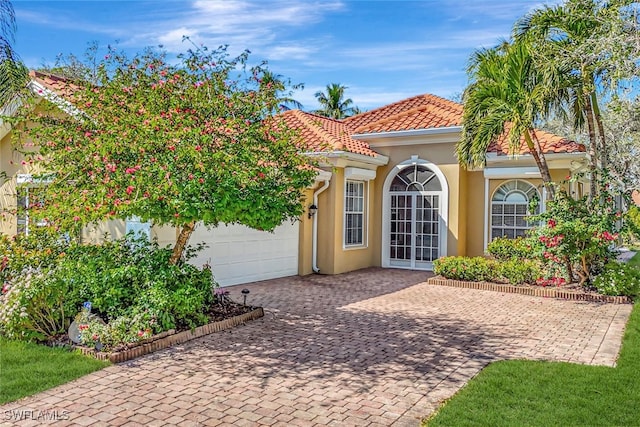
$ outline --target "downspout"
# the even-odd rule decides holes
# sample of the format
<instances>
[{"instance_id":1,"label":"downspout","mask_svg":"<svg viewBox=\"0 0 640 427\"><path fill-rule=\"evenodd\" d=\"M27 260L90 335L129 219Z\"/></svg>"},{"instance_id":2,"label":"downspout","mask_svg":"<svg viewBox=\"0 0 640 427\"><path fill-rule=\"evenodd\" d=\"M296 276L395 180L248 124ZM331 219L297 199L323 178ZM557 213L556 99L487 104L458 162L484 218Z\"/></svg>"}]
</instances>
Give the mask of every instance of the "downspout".
<instances>
[{"instance_id":1,"label":"downspout","mask_svg":"<svg viewBox=\"0 0 640 427\"><path fill-rule=\"evenodd\" d=\"M317 229L318 215L317 213L313 216L312 229L312 269L314 273L319 273L320 270L317 265ZM318 195L324 191L329 187L330 182L330 178L324 180L324 185L314 192L313 197L313 205L318 206Z\"/></svg>"}]
</instances>

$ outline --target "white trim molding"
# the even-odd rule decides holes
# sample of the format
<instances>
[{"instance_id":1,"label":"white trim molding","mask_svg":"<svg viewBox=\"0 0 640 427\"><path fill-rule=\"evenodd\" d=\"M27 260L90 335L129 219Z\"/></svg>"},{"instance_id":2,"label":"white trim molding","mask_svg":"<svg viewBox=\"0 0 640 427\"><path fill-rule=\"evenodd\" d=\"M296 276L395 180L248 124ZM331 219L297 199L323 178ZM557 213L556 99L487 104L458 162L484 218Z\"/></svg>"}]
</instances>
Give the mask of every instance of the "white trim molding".
<instances>
[{"instance_id":1,"label":"white trim molding","mask_svg":"<svg viewBox=\"0 0 640 427\"><path fill-rule=\"evenodd\" d=\"M416 129L396 131L378 132L355 134L351 135L353 139L366 140L370 140L388 138L403 138L421 136L442 135L444 134L459 133L463 130L461 126L451 126L449 127L430 128L422 129Z\"/></svg>"},{"instance_id":2,"label":"white trim molding","mask_svg":"<svg viewBox=\"0 0 640 427\"><path fill-rule=\"evenodd\" d=\"M496 168L485 168L483 173L485 178L492 179L505 179L528 178L534 179L537 178L541 178L541 175L537 167L520 167L500 168L494 167Z\"/></svg>"},{"instance_id":3,"label":"white trim molding","mask_svg":"<svg viewBox=\"0 0 640 427\"><path fill-rule=\"evenodd\" d=\"M376 175L376 170L371 170L352 167L346 167L344 172L345 176L345 180L365 181L369 181L375 179Z\"/></svg>"}]
</instances>

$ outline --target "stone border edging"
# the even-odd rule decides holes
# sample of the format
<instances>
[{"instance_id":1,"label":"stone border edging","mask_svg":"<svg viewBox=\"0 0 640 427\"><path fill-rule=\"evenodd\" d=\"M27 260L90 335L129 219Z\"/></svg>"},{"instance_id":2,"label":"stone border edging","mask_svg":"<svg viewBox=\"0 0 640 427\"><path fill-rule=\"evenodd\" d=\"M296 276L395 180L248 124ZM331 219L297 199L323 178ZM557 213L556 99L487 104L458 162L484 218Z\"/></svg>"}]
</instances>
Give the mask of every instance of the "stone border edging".
<instances>
[{"instance_id":1,"label":"stone border edging","mask_svg":"<svg viewBox=\"0 0 640 427\"><path fill-rule=\"evenodd\" d=\"M95 350L84 347L74 346L74 348L80 350L83 354L92 356L100 360L107 360L113 363L119 363L133 359L174 345L179 344L211 334L235 327L248 321L257 319L264 316L264 311L262 307L258 307L252 311L220 321L211 323L189 330L176 333L175 330L166 331L140 342L134 347L124 350L116 352L96 352Z\"/></svg>"},{"instance_id":2,"label":"stone border edging","mask_svg":"<svg viewBox=\"0 0 640 427\"><path fill-rule=\"evenodd\" d=\"M548 287L533 288L487 282L476 282L462 281L437 277L433 277L426 280L426 284L481 290L485 290L508 293L513 293L538 297L546 297L579 301L598 302L618 304L630 304L634 302L630 297L624 296L611 296L595 294L588 294Z\"/></svg>"}]
</instances>

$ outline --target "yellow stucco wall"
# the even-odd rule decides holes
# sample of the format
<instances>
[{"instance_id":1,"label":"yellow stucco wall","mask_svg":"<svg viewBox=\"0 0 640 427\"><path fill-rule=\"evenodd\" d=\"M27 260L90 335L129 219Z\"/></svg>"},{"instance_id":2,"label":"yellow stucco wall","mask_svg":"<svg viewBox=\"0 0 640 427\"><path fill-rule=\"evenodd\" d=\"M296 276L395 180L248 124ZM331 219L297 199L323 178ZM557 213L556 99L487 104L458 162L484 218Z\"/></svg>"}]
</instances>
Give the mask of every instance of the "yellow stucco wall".
<instances>
[{"instance_id":1,"label":"yellow stucco wall","mask_svg":"<svg viewBox=\"0 0 640 427\"><path fill-rule=\"evenodd\" d=\"M373 224L372 215L376 199L374 186L370 184L365 184L366 203L368 215L365 219L365 246L345 247L343 231L344 219L344 199L345 179L344 168L333 168L333 174L328 189L319 195L318 212L318 267L321 274L337 274L375 265L373 260L374 246L372 246L378 238L379 232Z\"/></svg>"},{"instance_id":2,"label":"yellow stucco wall","mask_svg":"<svg viewBox=\"0 0 640 427\"><path fill-rule=\"evenodd\" d=\"M321 184L305 191L303 205L306 208L300 219L299 228L298 273L300 275L307 275L312 273L312 232L313 218L309 218L308 213L308 208L313 202L313 193L323 184Z\"/></svg>"},{"instance_id":3,"label":"yellow stucco wall","mask_svg":"<svg viewBox=\"0 0 640 427\"><path fill-rule=\"evenodd\" d=\"M470 171L465 172L467 185L466 186L465 196L468 209L467 210L466 241L467 249L465 255L472 256L481 256L484 252L484 223L485 219L484 214L484 179L483 172L479 171Z\"/></svg>"}]
</instances>

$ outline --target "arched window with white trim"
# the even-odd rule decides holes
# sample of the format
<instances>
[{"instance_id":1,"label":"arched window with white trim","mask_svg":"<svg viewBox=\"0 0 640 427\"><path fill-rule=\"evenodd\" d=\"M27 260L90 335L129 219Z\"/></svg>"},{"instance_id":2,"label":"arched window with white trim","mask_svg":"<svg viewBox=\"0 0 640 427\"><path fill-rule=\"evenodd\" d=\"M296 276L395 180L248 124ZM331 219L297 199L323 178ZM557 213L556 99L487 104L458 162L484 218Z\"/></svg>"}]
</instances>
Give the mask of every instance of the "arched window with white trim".
<instances>
[{"instance_id":1,"label":"arched window with white trim","mask_svg":"<svg viewBox=\"0 0 640 427\"><path fill-rule=\"evenodd\" d=\"M539 204L534 204L535 207L531 210L532 202L541 200L539 193L535 186L524 180L513 180L505 183L496 189L491 201L491 240L500 237L514 238L524 236L528 230L532 228L535 224L531 221L527 221L527 216L538 214L540 210Z\"/></svg>"}]
</instances>

